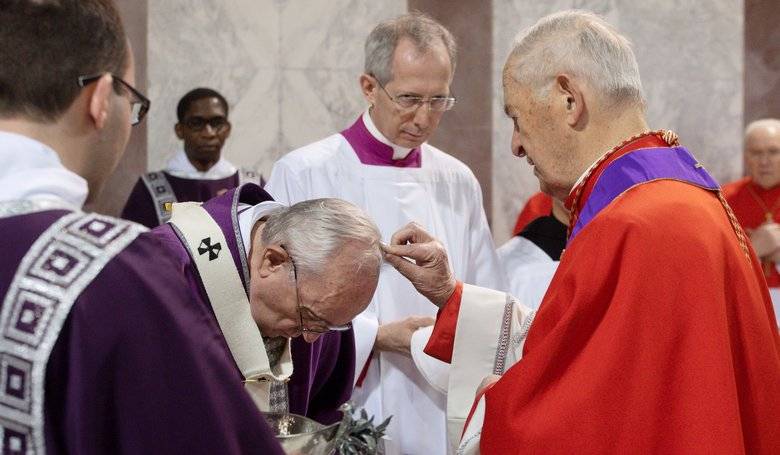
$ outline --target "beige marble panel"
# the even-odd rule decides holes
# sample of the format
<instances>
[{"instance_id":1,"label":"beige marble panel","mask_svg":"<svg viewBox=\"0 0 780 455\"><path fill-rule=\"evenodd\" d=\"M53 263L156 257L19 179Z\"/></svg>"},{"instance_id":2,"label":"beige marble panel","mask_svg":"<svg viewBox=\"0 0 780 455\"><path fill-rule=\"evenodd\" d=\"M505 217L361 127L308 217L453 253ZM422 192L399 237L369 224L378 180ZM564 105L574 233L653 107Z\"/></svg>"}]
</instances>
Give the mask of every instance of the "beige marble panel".
<instances>
[{"instance_id":1,"label":"beige marble panel","mask_svg":"<svg viewBox=\"0 0 780 455\"><path fill-rule=\"evenodd\" d=\"M281 10L281 50L282 66L286 69L296 69L309 68L342 70L347 69L360 70L363 66L364 57L363 46L365 39L374 26L381 21L406 12L406 1L396 0L334 0L330 1L286 0Z\"/></svg>"},{"instance_id":2,"label":"beige marble panel","mask_svg":"<svg viewBox=\"0 0 780 455\"><path fill-rule=\"evenodd\" d=\"M237 160L236 165L253 165L262 161L248 152L258 146L263 150L269 147L269 139L274 137L275 131L267 132L268 116L274 116L279 102L266 102L278 89L278 78L275 71L279 63L279 16L276 2L272 0L168 0L149 3L149 91L154 104L149 116L149 169L159 169L180 145L173 132L176 105L183 94L195 87L206 86L221 92L227 99L232 109L230 118L236 127L227 145L226 155Z\"/></svg>"},{"instance_id":3,"label":"beige marble panel","mask_svg":"<svg viewBox=\"0 0 780 455\"><path fill-rule=\"evenodd\" d=\"M280 102L279 80L280 76L278 71L274 69L263 69L257 71L247 89L233 102L231 114L232 130L223 152L228 160L237 165L246 166L258 170L265 176L269 176L272 167L279 154L278 146L280 120L278 106Z\"/></svg>"},{"instance_id":4,"label":"beige marble panel","mask_svg":"<svg viewBox=\"0 0 780 455\"><path fill-rule=\"evenodd\" d=\"M722 183L740 174L743 85L743 2L738 0L725 2L669 2L665 0L650 0L643 2L608 0L555 0L544 2L525 0L494 0L494 80L499 80L500 72L514 36L523 28L531 25L543 15L569 8L589 9L603 15L633 41L648 102L648 118L651 128L670 128L680 135L683 144L689 148ZM494 109L493 174L494 193L493 222L494 235L499 244L508 238L519 208L539 186L525 164L509 155L511 128L502 111L501 86L497 85Z\"/></svg>"},{"instance_id":5,"label":"beige marble panel","mask_svg":"<svg viewBox=\"0 0 780 455\"><path fill-rule=\"evenodd\" d=\"M406 11L406 2L397 0L336 0L327 2L304 0L168 0L149 3L149 91L154 105L149 117L149 169L161 168L180 144L173 133L176 103L187 90L199 86L209 86L223 93L231 105L230 118L234 128L224 152L226 157L237 165L254 167L268 175L275 160L288 151L338 131L349 125L365 107L356 81L363 64L363 43L367 34L381 20Z\"/></svg>"},{"instance_id":6,"label":"beige marble panel","mask_svg":"<svg viewBox=\"0 0 780 455\"><path fill-rule=\"evenodd\" d=\"M281 108L281 146L283 150L289 151L345 129L360 115L367 106L359 89L359 71L344 71L307 69L305 70L284 70L282 74L282 95L284 101Z\"/></svg>"}]
</instances>

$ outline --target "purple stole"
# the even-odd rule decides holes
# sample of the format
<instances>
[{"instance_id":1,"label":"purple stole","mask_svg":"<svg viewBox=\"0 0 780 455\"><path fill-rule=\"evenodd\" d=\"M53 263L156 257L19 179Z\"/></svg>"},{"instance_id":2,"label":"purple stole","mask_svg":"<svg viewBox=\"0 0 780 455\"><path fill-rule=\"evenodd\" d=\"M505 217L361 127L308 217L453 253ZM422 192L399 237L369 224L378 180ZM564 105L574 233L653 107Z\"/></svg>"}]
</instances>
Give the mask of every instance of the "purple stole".
<instances>
[{"instance_id":1,"label":"purple stole","mask_svg":"<svg viewBox=\"0 0 780 455\"><path fill-rule=\"evenodd\" d=\"M713 178L684 147L660 147L636 150L618 158L607 167L600 176L583 208L568 240L567 246L587 224L618 196L636 186L658 180L674 180L690 184L716 193L721 188Z\"/></svg>"},{"instance_id":2,"label":"purple stole","mask_svg":"<svg viewBox=\"0 0 780 455\"><path fill-rule=\"evenodd\" d=\"M404 159L396 160L392 160L393 152L393 148L381 142L374 137L365 126L361 115L350 127L340 133L347 141L353 149L361 163L365 165L383 166L413 168L417 168L421 167L421 154L420 147L414 148L410 152Z\"/></svg>"},{"instance_id":3,"label":"purple stole","mask_svg":"<svg viewBox=\"0 0 780 455\"><path fill-rule=\"evenodd\" d=\"M293 339L291 345L293 364L293 374L287 385L289 412L307 416L323 423L332 423L341 419L341 413L336 409L351 397L355 364L354 337L352 330L345 332L330 332L322 336L315 343L307 343L300 337ZM257 185L249 183L231 190L204 203L203 207L213 218L224 234L227 245L245 289L247 291L250 277L247 257L240 234L238 222L238 203L253 205L274 199ZM212 317L215 328L219 330L215 316L188 252L170 225L166 224L155 229L153 233L161 239L174 259L189 276L193 296L197 296ZM228 358L235 364L226 342L220 339Z\"/></svg>"},{"instance_id":4,"label":"purple stole","mask_svg":"<svg viewBox=\"0 0 780 455\"><path fill-rule=\"evenodd\" d=\"M135 185L122 212L122 218L137 222L151 228L161 225L170 219L170 208L168 204L179 202L204 202L244 183L255 183L259 181L261 187L265 183L263 177L256 172L241 168L233 175L221 179L211 180L192 179L173 176L165 171L151 172L143 175Z\"/></svg>"}]
</instances>

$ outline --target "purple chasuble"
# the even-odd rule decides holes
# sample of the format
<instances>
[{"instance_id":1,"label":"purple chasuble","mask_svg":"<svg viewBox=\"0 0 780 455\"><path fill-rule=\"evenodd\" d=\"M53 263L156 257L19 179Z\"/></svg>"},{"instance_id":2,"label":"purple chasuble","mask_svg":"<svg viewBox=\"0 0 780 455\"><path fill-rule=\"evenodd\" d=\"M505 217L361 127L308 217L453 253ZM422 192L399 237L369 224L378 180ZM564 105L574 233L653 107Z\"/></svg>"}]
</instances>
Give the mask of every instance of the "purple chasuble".
<instances>
[{"instance_id":1,"label":"purple chasuble","mask_svg":"<svg viewBox=\"0 0 780 455\"><path fill-rule=\"evenodd\" d=\"M147 175L163 175L174 194L177 202L204 202L224 193L228 190L235 188L241 183L240 175L243 171L252 183L259 180L261 187L265 183L262 176L239 169L235 174L225 178L213 180L207 179L193 179L174 176L166 172L151 173ZM160 223L156 208L155 199L151 193L146 183L140 177L133 189L122 212L121 217L144 225L150 228L157 227Z\"/></svg>"},{"instance_id":2,"label":"purple chasuble","mask_svg":"<svg viewBox=\"0 0 780 455\"><path fill-rule=\"evenodd\" d=\"M393 148L383 143L374 137L366 127L361 115L354 124L340 133L349 143L357 155L362 164L368 165L383 166L417 168L421 167L421 155L419 147L412 149L405 158L397 160L393 160Z\"/></svg>"},{"instance_id":3,"label":"purple chasuble","mask_svg":"<svg viewBox=\"0 0 780 455\"><path fill-rule=\"evenodd\" d=\"M301 337L294 338L290 346L293 363L293 374L288 384L289 411L312 418L326 424L339 421L341 417L338 407L351 397L355 363L354 333L350 330L345 332L328 332L313 343L308 343ZM271 200L271 196L255 184L245 184L207 202L203 206L220 227L228 244L228 248L248 295L249 272L248 262L238 226L238 203L253 205ZM152 231L166 246L166 252L177 264L176 268L184 273L193 295L201 307L208 311L214 329L220 330L205 290L187 249L182 243L170 224L166 224ZM240 371L233 359L226 341L220 335L220 341L225 353L233 363L237 379L242 379Z\"/></svg>"},{"instance_id":4,"label":"purple chasuble","mask_svg":"<svg viewBox=\"0 0 780 455\"><path fill-rule=\"evenodd\" d=\"M0 292L5 320L0 341L2 351L0 401L3 454L45 453L52 454L106 454L111 453L282 454L280 447L226 359L206 312L190 303L189 290L172 260L160 253L161 244L147 232L133 237L126 234L137 227L124 221L93 214L80 214L62 210L12 212L0 210L0 246L5 254L0 264ZM36 376L36 362L28 362L29 353L50 350L44 361L45 376ZM29 427L22 423L26 419L43 421ZM42 407L42 413L35 417L36 407ZM53 334L53 345L44 341ZM34 386L42 380L41 391Z\"/></svg>"},{"instance_id":5,"label":"purple chasuble","mask_svg":"<svg viewBox=\"0 0 780 455\"><path fill-rule=\"evenodd\" d=\"M576 236L597 214L622 193L638 185L658 180L674 180L697 186L710 191L719 191L720 187L712 177L684 147L659 147L636 150L618 158L607 167L600 176L583 208L568 240L567 246Z\"/></svg>"}]
</instances>

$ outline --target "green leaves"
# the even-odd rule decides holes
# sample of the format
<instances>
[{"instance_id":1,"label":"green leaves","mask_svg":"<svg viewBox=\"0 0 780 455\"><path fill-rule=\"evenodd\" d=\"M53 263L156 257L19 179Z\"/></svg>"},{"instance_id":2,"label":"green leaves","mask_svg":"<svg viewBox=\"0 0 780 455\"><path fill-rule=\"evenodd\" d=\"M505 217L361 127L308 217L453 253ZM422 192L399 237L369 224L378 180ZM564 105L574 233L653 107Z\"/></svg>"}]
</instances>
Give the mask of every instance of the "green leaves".
<instances>
[{"instance_id":1,"label":"green leaves","mask_svg":"<svg viewBox=\"0 0 780 455\"><path fill-rule=\"evenodd\" d=\"M352 402L347 402L339 408L343 413L343 417L335 438L336 440L336 452L342 455L368 455L380 453L381 448L380 439L383 437L392 417L389 417L376 427L373 422L374 416L369 418L365 410L362 409L358 418L355 417L355 411Z\"/></svg>"}]
</instances>

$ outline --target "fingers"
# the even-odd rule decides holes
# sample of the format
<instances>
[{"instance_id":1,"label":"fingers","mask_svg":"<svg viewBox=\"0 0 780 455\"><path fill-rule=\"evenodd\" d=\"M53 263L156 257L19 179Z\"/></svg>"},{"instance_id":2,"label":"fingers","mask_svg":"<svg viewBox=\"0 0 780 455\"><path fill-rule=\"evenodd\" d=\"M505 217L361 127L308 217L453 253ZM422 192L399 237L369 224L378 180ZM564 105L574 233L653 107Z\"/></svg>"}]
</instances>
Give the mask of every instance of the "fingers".
<instances>
[{"instance_id":1,"label":"fingers","mask_svg":"<svg viewBox=\"0 0 780 455\"><path fill-rule=\"evenodd\" d=\"M384 248L385 253L391 255L407 257L416 261L428 261L431 255L431 248L429 244L407 244L405 245L386 245Z\"/></svg>"},{"instance_id":2,"label":"fingers","mask_svg":"<svg viewBox=\"0 0 780 455\"><path fill-rule=\"evenodd\" d=\"M409 243L415 244L420 243L430 242L435 239L416 222L409 223L394 234L391 239L391 245L403 245Z\"/></svg>"},{"instance_id":3,"label":"fingers","mask_svg":"<svg viewBox=\"0 0 780 455\"><path fill-rule=\"evenodd\" d=\"M430 326L435 323L435 318L427 316L411 316L406 319L409 324L415 331L420 328Z\"/></svg>"},{"instance_id":4,"label":"fingers","mask_svg":"<svg viewBox=\"0 0 780 455\"><path fill-rule=\"evenodd\" d=\"M418 322L418 329L423 327L427 327L435 324L436 320L434 317L422 317Z\"/></svg>"},{"instance_id":5,"label":"fingers","mask_svg":"<svg viewBox=\"0 0 780 455\"><path fill-rule=\"evenodd\" d=\"M415 276L418 266L410 261L400 256L389 253L385 255L385 261L389 263L400 273L405 277L410 280Z\"/></svg>"}]
</instances>

